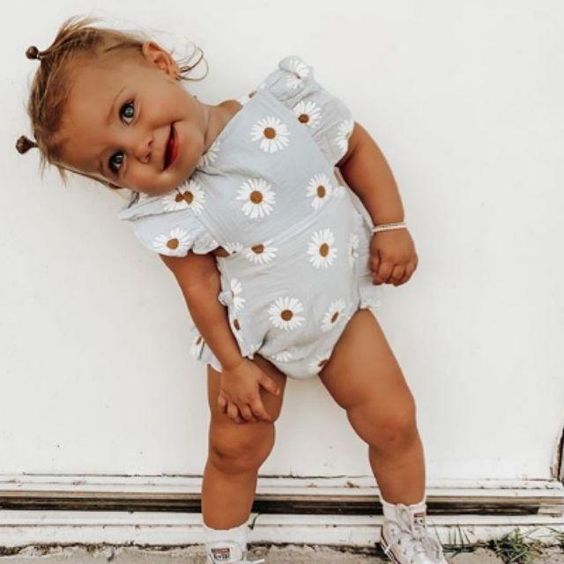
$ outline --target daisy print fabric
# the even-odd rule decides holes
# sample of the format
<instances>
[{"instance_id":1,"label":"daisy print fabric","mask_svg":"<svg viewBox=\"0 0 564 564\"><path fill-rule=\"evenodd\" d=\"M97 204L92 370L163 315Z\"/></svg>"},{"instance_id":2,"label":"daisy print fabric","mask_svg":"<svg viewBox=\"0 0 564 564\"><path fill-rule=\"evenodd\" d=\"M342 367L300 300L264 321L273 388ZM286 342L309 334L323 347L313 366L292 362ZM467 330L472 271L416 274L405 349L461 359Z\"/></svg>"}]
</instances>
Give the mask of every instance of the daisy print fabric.
<instances>
[{"instance_id":1,"label":"daisy print fabric","mask_svg":"<svg viewBox=\"0 0 564 564\"><path fill-rule=\"evenodd\" d=\"M275 193L270 185L264 179L258 178L246 180L240 187L237 194L237 200L245 202L240 209L244 214L252 219L259 218L269 215L273 208L275 201Z\"/></svg>"},{"instance_id":2,"label":"daisy print fabric","mask_svg":"<svg viewBox=\"0 0 564 564\"><path fill-rule=\"evenodd\" d=\"M286 147L289 143L289 134L288 127L279 119L273 116L268 116L259 120L251 129L251 141L259 141L259 145L262 150L268 153L273 153Z\"/></svg>"},{"instance_id":3,"label":"daisy print fabric","mask_svg":"<svg viewBox=\"0 0 564 564\"><path fill-rule=\"evenodd\" d=\"M354 127L354 122L350 109L336 96L323 87L315 80L313 68L300 57L295 55L286 57L279 62L279 70L271 73L260 86L273 92L293 113L298 122L308 129L330 163L335 165L344 155L348 147L348 140Z\"/></svg>"},{"instance_id":4,"label":"daisy print fabric","mask_svg":"<svg viewBox=\"0 0 564 564\"><path fill-rule=\"evenodd\" d=\"M310 261L315 268L321 268L326 269L333 265L337 256L337 249L335 243L335 237L331 229L325 229L313 233L311 237L311 241L308 245L308 250L307 252L310 257Z\"/></svg>"},{"instance_id":5,"label":"daisy print fabric","mask_svg":"<svg viewBox=\"0 0 564 564\"><path fill-rule=\"evenodd\" d=\"M291 55L280 60L276 68L238 100L242 105L200 158L193 175L170 193L155 197L138 194L119 212L119 218L131 222L138 239L150 252L182 259L192 253L208 254L220 247L225 251L215 255L220 289L217 295L202 295L202 299L218 301L227 311L227 319L242 356L252 359L257 352L292 378L311 378L321 373L350 319L359 308L366 308L375 313L380 304L382 287L373 285L368 263L372 227L366 218L367 212L337 171L336 165L346 153L354 122L349 108L315 80L313 68L299 56ZM192 358L221 370L218 360L192 321L190 338L186 349Z\"/></svg>"},{"instance_id":6,"label":"daisy print fabric","mask_svg":"<svg viewBox=\"0 0 564 564\"><path fill-rule=\"evenodd\" d=\"M327 175L323 174L315 174L309 181L307 187L307 196L311 198L311 204L315 209L319 209L323 204L327 202L332 193L333 190L331 182Z\"/></svg>"}]
</instances>

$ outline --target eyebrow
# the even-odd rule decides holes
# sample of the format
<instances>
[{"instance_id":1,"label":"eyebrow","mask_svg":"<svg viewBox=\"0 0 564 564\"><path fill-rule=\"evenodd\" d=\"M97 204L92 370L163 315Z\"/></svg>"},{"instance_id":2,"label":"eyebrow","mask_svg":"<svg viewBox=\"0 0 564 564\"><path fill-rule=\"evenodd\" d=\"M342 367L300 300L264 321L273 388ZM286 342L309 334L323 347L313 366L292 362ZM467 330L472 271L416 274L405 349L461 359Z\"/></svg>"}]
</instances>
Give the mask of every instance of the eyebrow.
<instances>
[{"instance_id":1,"label":"eyebrow","mask_svg":"<svg viewBox=\"0 0 564 564\"><path fill-rule=\"evenodd\" d=\"M108 125L114 113L115 104L118 98L125 88L125 86L118 91L111 104L109 112L106 119L105 124ZM104 168L101 155L98 160L98 167L97 169L100 174L105 177L106 175L104 171Z\"/></svg>"},{"instance_id":2,"label":"eyebrow","mask_svg":"<svg viewBox=\"0 0 564 564\"><path fill-rule=\"evenodd\" d=\"M116 95L113 100L108 114L106 120L106 126L110 121L114 112L114 107L117 99L121 93L125 88L125 86L120 89Z\"/></svg>"}]
</instances>

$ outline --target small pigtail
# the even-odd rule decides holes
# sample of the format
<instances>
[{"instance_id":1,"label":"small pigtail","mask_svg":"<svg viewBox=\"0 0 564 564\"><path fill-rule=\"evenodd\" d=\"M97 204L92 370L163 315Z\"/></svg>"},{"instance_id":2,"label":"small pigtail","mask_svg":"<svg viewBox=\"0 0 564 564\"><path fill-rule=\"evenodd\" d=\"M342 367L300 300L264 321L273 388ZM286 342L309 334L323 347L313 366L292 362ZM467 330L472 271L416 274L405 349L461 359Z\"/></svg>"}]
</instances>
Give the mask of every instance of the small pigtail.
<instances>
[{"instance_id":1,"label":"small pigtail","mask_svg":"<svg viewBox=\"0 0 564 564\"><path fill-rule=\"evenodd\" d=\"M44 54L35 46L31 45L33 46L28 47L28 48L25 53L27 58L32 60L34 59L41 60Z\"/></svg>"},{"instance_id":2,"label":"small pigtail","mask_svg":"<svg viewBox=\"0 0 564 564\"><path fill-rule=\"evenodd\" d=\"M19 153L23 154L30 150L31 148L38 147L37 143L31 140L24 135L23 135L18 138L15 146ZM27 59L32 59L41 60L44 54L35 46L33 45L27 48L25 52Z\"/></svg>"},{"instance_id":3,"label":"small pigtail","mask_svg":"<svg viewBox=\"0 0 564 564\"><path fill-rule=\"evenodd\" d=\"M18 138L15 146L19 153L23 154L30 150L31 148L38 147L38 144L28 138L24 134Z\"/></svg>"}]
</instances>

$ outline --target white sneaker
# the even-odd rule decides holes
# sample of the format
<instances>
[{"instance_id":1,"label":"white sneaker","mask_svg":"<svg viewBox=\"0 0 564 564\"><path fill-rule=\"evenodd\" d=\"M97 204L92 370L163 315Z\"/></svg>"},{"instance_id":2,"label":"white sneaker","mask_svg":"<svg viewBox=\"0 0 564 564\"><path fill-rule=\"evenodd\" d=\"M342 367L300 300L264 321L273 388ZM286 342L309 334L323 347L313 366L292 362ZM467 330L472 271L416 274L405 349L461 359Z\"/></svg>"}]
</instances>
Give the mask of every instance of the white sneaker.
<instances>
[{"instance_id":1,"label":"white sneaker","mask_svg":"<svg viewBox=\"0 0 564 564\"><path fill-rule=\"evenodd\" d=\"M235 542L223 541L209 545L207 552L207 560L208 564L260 564L265 562L264 559L249 561L246 556L247 553L242 550L240 545Z\"/></svg>"},{"instance_id":2,"label":"white sneaker","mask_svg":"<svg viewBox=\"0 0 564 564\"><path fill-rule=\"evenodd\" d=\"M395 504L396 519L384 519L382 527L380 544L384 552L393 563L400 564L449 564L444 556L441 545L436 538L432 537L426 526L425 512L413 514L405 504Z\"/></svg>"}]
</instances>

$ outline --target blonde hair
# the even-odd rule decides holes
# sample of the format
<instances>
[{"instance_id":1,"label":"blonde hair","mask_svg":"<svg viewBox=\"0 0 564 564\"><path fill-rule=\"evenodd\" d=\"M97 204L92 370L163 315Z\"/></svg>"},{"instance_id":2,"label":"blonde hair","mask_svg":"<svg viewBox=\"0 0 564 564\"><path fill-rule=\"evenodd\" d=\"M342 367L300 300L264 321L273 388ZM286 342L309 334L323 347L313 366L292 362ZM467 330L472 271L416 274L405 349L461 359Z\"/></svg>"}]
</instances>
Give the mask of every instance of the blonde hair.
<instances>
[{"instance_id":1,"label":"blonde hair","mask_svg":"<svg viewBox=\"0 0 564 564\"><path fill-rule=\"evenodd\" d=\"M74 16L68 19L61 25L53 42L46 50L42 51L31 45L26 51L26 57L40 61L40 65L34 76L26 109L29 116L35 142L23 135L16 141L16 149L22 154L34 147L38 148L40 153L40 172L43 173L48 163L56 167L64 184L68 183L67 171L82 175L100 182L110 189L120 188L111 183L82 172L70 169L61 164L61 142L56 135L60 130L64 111L70 92L70 63L79 55L89 55L95 57L102 57L108 53L120 50L132 50L141 53L143 43L150 39L140 32L128 32L106 28L91 26L100 18ZM196 47L202 54L194 64L190 64L191 55L183 66L178 60L180 74L178 79L187 80L201 80L207 76L207 61L205 76L196 79L186 76L203 58L203 51Z\"/></svg>"}]
</instances>

